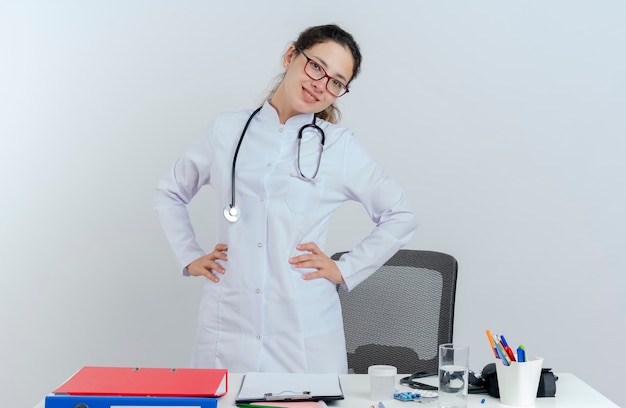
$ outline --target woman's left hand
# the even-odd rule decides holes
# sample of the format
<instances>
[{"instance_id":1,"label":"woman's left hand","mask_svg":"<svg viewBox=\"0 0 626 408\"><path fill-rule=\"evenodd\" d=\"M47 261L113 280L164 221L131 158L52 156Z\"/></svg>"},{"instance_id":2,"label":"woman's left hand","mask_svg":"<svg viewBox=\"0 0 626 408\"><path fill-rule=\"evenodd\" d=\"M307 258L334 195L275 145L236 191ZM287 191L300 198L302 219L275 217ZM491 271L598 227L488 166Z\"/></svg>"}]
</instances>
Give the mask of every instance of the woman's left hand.
<instances>
[{"instance_id":1,"label":"woman's left hand","mask_svg":"<svg viewBox=\"0 0 626 408\"><path fill-rule=\"evenodd\" d=\"M295 268L310 268L317 269L317 271L309 273L303 274L302 278L306 280L325 278L336 284L340 284L344 283L344 280L339 269L334 261L323 252L319 248L315 243L307 243L297 245L296 249L300 251L308 251L309 253L296 256L289 259L289 263Z\"/></svg>"}]
</instances>

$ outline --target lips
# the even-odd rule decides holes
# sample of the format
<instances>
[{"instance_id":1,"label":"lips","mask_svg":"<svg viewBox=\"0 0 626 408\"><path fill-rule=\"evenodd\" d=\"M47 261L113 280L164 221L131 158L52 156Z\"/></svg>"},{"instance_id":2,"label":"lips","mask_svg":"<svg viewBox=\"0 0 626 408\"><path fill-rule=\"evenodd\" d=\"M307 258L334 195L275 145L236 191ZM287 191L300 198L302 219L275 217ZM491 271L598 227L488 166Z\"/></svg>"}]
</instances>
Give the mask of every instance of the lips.
<instances>
[{"instance_id":1,"label":"lips","mask_svg":"<svg viewBox=\"0 0 626 408\"><path fill-rule=\"evenodd\" d=\"M313 93L309 91L304 87L302 87L303 94L305 98L308 102L314 102L312 103L319 102L319 98L316 97Z\"/></svg>"}]
</instances>

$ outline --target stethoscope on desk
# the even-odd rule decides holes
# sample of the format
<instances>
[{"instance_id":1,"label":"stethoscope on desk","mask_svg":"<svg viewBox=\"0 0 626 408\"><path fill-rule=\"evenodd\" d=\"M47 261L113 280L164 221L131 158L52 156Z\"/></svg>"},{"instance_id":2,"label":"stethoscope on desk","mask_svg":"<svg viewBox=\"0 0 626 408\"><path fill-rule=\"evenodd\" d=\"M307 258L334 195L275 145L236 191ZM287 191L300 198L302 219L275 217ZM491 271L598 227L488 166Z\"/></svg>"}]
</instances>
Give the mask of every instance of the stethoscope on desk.
<instances>
[{"instance_id":1,"label":"stethoscope on desk","mask_svg":"<svg viewBox=\"0 0 626 408\"><path fill-rule=\"evenodd\" d=\"M405 385L413 389L416 389L432 391L437 391L440 387L417 381L417 379L439 375L437 372L425 371L421 371L400 379L400 384ZM457 392L464 388L465 382L463 375L451 373L444 373L440 379L445 392ZM470 370L468 373L468 393L473 394L478 394L487 393L484 380L476 376L474 372ZM456 386L452 386L453 382L456 382Z\"/></svg>"},{"instance_id":2,"label":"stethoscope on desk","mask_svg":"<svg viewBox=\"0 0 626 408\"><path fill-rule=\"evenodd\" d=\"M315 181L319 170L322 155L325 141L325 135L323 130L315 123L316 119L315 115L313 115L313 119L311 123L303 125L298 132L298 138L297 167L298 177L308 181ZM311 177L305 176L301 169L300 161L301 151L301 145L303 133L307 128L311 128L318 132L320 136L319 152L315 171ZM247 130L253 118L261 110L261 106L251 114L246 123L243 130L236 148L233 159L231 177L231 202L225 207L223 212L226 219L227 220L234 223L240 219L241 213L240 209L236 206L235 199L235 182L236 164L238 153Z\"/></svg>"}]
</instances>

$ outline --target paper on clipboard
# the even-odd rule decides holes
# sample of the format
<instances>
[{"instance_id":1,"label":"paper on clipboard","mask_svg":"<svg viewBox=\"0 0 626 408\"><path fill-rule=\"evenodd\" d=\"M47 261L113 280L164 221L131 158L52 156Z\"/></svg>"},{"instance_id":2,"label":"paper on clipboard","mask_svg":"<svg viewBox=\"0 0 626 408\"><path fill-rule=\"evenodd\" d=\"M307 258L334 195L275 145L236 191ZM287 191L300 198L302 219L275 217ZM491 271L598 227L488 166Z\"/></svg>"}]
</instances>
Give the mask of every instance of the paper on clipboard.
<instances>
[{"instance_id":1,"label":"paper on clipboard","mask_svg":"<svg viewBox=\"0 0 626 408\"><path fill-rule=\"evenodd\" d=\"M263 373L253 372L245 374L241 386L235 402L278 401L313 400L336 400L344 398L338 374L334 373Z\"/></svg>"}]
</instances>

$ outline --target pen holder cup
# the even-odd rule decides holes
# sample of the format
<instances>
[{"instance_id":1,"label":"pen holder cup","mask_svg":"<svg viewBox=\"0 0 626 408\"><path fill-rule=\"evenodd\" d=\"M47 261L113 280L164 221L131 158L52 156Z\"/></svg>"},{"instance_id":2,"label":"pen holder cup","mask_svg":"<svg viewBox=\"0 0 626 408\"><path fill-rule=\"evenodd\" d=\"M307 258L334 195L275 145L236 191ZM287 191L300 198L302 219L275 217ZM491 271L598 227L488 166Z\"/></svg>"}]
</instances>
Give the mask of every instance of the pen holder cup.
<instances>
[{"instance_id":1,"label":"pen holder cup","mask_svg":"<svg viewBox=\"0 0 626 408\"><path fill-rule=\"evenodd\" d=\"M370 399L373 401L392 400L395 390L395 382L397 373L397 369L395 366L385 365L374 365L367 368L370 381Z\"/></svg>"},{"instance_id":2,"label":"pen holder cup","mask_svg":"<svg viewBox=\"0 0 626 408\"><path fill-rule=\"evenodd\" d=\"M535 402L539 385L543 362L543 358L537 358L524 362L518 362L512 361L510 366L505 366L500 359L496 360L496 368L498 385L501 402L506 405L519 407L526 406L532 406Z\"/></svg>"}]
</instances>

